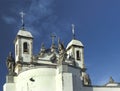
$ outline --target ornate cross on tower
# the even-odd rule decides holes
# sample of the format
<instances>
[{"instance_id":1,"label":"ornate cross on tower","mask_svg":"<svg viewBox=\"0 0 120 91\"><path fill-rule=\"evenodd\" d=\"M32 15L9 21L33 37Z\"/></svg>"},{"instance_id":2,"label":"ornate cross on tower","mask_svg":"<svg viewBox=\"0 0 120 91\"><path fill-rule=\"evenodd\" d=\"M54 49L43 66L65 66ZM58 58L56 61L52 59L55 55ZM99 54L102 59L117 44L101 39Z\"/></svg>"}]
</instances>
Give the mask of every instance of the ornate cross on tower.
<instances>
[{"instance_id":1,"label":"ornate cross on tower","mask_svg":"<svg viewBox=\"0 0 120 91\"><path fill-rule=\"evenodd\" d=\"M20 12L21 17L22 27L24 30L24 18L25 14L22 10L22 12Z\"/></svg>"},{"instance_id":2,"label":"ornate cross on tower","mask_svg":"<svg viewBox=\"0 0 120 91\"><path fill-rule=\"evenodd\" d=\"M54 45L54 41L56 36L53 34L51 35L52 41L52 45Z\"/></svg>"},{"instance_id":3,"label":"ornate cross on tower","mask_svg":"<svg viewBox=\"0 0 120 91\"><path fill-rule=\"evenodd\" d=\"M73 39L75 39L75 26L76 25L72 24L72 29Z\"/></svg>"}]
</instances>

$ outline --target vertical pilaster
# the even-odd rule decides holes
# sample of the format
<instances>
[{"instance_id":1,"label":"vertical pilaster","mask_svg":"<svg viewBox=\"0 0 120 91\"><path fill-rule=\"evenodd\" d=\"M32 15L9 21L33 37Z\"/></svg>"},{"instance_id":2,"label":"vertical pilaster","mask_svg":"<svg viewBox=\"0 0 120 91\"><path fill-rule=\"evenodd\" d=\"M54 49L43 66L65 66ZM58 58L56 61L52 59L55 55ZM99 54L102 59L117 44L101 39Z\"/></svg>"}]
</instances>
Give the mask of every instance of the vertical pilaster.
<instances>
[{"instance_id":1,"label":"vertical pilaster","mask_svg":"<svg viewBox=\"0 0 120 91\"><path fill-rule=\"evenodd\" d=\"M68 70L68 65L62 65L58 66L56 78L56 91L73 91L73 80L72 73L69 73Z\"/></svg>"}]
</instances>

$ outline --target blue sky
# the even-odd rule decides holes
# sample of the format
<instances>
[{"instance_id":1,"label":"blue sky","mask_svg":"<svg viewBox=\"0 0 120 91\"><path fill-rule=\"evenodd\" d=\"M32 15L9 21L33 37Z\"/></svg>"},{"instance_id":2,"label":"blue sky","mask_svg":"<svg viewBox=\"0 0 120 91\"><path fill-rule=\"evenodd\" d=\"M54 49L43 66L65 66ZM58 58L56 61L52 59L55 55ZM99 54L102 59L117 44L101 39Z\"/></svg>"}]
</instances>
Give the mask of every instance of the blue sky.
<instances>
[{"instance_id":1,"label":"blue sky","mask_svg":"<svg viewBox=\"0 0 120 91\"><path fill-rule=\"evenodd\" d=\"M7 73L6 64L6 58L10 50L14 53L14 46L13 42L19 29L21 28L21 19L19 13L19 12L23 11L26 13L25 18L26 29L32 33L34 37L34 47L33 51L35 55L39 52L41 43L44 42L46 47L49 48L51 44L51 40L50 36L53 32L58 38L59 36L63 42L64 40L64 44L67 45L72 38L71 28L71 24L75 24L75 30L76 38L81 41L84 45L85 49L84 50L86 67L88 68L87 72L88 72L91 78L93 84L105 84L108 80L111 75L115 80L115 81L120 82L120 72L119 68L120 62L120 41L119 43L120 35L120 0L0 0L0 29L1 27L0 36L0 70L0 91L2 91L2 86L5 82L5 77ZM57 42L57 38L55 41Z\"/></svg>"}]
</instances>

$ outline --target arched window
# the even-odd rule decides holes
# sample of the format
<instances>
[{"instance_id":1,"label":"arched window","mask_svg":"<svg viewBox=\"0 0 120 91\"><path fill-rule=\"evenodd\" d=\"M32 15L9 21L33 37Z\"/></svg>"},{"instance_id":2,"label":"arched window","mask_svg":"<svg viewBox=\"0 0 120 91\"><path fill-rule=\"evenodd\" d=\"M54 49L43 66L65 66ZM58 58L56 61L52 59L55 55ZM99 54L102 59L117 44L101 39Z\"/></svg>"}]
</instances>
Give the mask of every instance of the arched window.
<instances>
[{"instance_id":1,"label":"arched window","mask_svg":"<svg viewBox=\"0 0 120 91\"><path fill-rule=\"evenodd\" d=\"M29 43L25 42L23 44L23 51L24 53L28 53L29 52L28 48L28 44Z\"/></svg>"},{"instance_id":2,"label":"arched window","mask_svg":"<svg viewBox=\"0 0 120 91\"><path fill-rule=\"evenodd\" d=\"M77 50L76 52L76 56L77 60L80 60L80 51Z\"/></svg>"}]
</instances>

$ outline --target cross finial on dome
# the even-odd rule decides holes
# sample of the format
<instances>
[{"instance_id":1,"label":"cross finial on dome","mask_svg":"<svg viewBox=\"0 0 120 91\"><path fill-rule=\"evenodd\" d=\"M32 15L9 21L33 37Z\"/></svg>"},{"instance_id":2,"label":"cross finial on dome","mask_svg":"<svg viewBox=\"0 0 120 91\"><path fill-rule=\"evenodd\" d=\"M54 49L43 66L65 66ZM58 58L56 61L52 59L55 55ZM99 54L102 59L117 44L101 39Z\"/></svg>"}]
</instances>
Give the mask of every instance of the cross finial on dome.
<instances>
[{"instance_id":1,"label":"cross finial on dome","mask_svg":"<svg viewBox=\"0 0 120 91\"><path fill-rule=\"evenodd\" d=\"M22 10L22 12L20 12L22 25L22 29L24 29L24 24L25 26L24 22L24 18L25 14Z\"/></svg>"},{"instance_id":2,"label":"cross finial on dome","mask_svg":"<svg viewBox=\"0 0 120 91\"><path fill-rule=\"evenodd\" d=\"M76 25L72 24L72 29L73 39L75 39L75 26Z\"/></svg>"},{"instance_id":3,"label":"cross finial on dome","mask_svg":"<svg viewBox=\"0 0 120 91\"><path fill-rule=\"evenodd\" d=\"M54 44L54 41L56 36L53 34L51 36L52 40L52 44Z\"/></svg>"},{"instance_id":4,"label":"cross finial on dome","mask_svg":"<svg viewBox=\"0 0 120 91\"><path fill-rule=\"evenodd\" d=\"M53 33L51 36L52 40L51 52L54 52L56 48L55 43L54 44L55 38L56 37Z\"/></svg>"}]
</instances>

